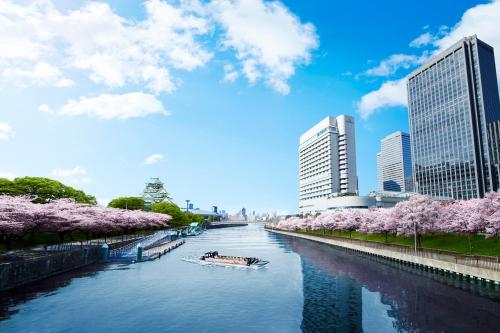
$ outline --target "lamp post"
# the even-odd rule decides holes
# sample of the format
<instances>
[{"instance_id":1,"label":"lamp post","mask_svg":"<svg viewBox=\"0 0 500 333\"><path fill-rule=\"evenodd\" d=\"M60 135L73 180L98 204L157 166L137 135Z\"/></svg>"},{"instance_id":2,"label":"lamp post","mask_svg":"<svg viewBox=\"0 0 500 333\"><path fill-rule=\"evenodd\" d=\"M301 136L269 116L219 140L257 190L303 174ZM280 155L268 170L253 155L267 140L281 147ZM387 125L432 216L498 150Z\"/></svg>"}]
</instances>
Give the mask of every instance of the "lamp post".
<instances>
[{"instance_id":1,"label":"lamp post","mask_svg":"<svg viewBox=\"0 0 500 333\"><path fill-rule=\"evenodd\" d=\"M189 210L189 204L190 200L188 199L184 201L186 201L186 212L190 211Z\"/></svg>"},{"instance_id":2,"label":"lamp post","mask_svg":"<svg viewBox=\"0 0 500 333\"><path fill-rule=\"evenodd\" d=\"M417 254L417 231L416 222L414 219L414 247L415 257Z\"/></svg>"}]
</instances>

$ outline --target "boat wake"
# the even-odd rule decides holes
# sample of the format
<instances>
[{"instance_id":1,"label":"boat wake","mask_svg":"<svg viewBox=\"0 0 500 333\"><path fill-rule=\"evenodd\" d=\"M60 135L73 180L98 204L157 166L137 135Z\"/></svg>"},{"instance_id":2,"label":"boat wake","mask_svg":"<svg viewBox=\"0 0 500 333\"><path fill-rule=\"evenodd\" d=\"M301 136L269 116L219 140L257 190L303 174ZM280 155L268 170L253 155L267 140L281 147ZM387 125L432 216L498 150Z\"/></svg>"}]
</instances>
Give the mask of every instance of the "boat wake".
<instances>
[{"instance_id":1,"label":"boat wake","mask_svg":"<svg viewBox=\"0 0 500 333\"><path fill-rule=\"evenodd\" d=\"M266 267L268 265L242 265L236 264L218 263L210 262L202 260L196 257L186 257L181 259L184 261L204 266L216 266L234 269L253 270L258 270Z\"/></svg>"}]
</instances>

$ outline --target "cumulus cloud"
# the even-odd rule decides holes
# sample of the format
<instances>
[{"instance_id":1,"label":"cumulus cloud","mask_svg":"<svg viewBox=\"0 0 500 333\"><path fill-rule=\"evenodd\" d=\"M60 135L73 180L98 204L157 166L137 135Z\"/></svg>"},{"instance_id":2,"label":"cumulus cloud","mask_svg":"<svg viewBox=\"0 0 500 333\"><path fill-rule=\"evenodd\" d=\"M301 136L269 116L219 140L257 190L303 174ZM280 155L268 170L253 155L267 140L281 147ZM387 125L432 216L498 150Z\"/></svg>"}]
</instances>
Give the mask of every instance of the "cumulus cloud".
<instances>
[{"instance_id":1,"label":"cumulus cloud","mask_svg":"<svg viewBox=\"0 0 500 333\"><path fill-rule=\"evenodd\" d=\"M366 119L377 110L390 107L401 106L407 106L406 87L406 78L402 79L393 81L388 81L382 84L380 88L363 96L357 106L358 111L362 118Z\"/></svg>"},{"instance_id":2,"label":"cumulus cloud","mask_svg":"<svg viewBox=\"0 0 500 333\"><path fill-rule=\"evenodd\" d=\"M427 53L425 53L421 56L412 55L404 54L396 54L392 55L385 59L377 66L367 70L364 74L368 76L388 76L393 74L397 72L400 68L406 69L419 64L423 63L429 59Z\"/></svg>"},{"instance_id":3,"label":"cumulus cloud","mask_svg":"<svg viewBox=\"0 0 500 333\"><path fill-rule=\"evenodd\" d=\"M5 178L11 180L15 179L18 176L14 173L10 172L0 172L0 178Z\"/></svg>"},{"instance_id":4,"label":"cumulus cloud","mask_svg":"<svg viewBox=\"0 0 500 333\"><path fill-rule=\"evenodd\" d=\"M64 169L60 167L56 167L50 174L50 176L63 182L67 182L76 184L87 183L91 182L91 178L87 177L87 171L83 167L79 166L75 166L74 168L70 169Z\"/></svg>"},{"instance_id":5,"label":"cumulus cloud","mask_svg":"<svg viewBox=\"0 0 500 333\"><path fill-rule=\"evenodd\" d=\"M318 38L312 23L304 23L279 1L249 0L213 1L201 2L196 0L176 2L172 1L148 0L144 2L145 14L142 19L130 19L117 14L109 4L101 2L88 2L75 9L63 12L50 0L16 3L9 0L0 0L0 31L8 31L8 34L0 34L0 74L7 81L66 87L75 83L61 69L71 72L81 71L96 84L105 86L112 89L132 85L144 87L152 94L169 93L178 88L180 81L172 73L179 70L190 71L203 66L213 57L213 52L208 49L206 38L214 38L223 50L235 50L238 68L226 73L225 81L234 81L241 72L253 85L260 78L271 87L285 95L290 89L288 80L294 73L297 66L309 63L312 50L318 47Z\"/></svg>"},{"instance_id":6,"label":"cumulus cloud","mask_svg":"<svg viewBox=\"0 0 500 333\"><path fill-rule=\"evenodd\" d=\"M164 156L161 154L152 154L145 159L144 164L149 165L155 164L164 159Z\"/></svg>"},{"instance_id":7,"label":"cumulus cloud","mask_svg":"<svg viewBox=\"0 0 500 333\"><path fill-rule=\"evenodd\" d=\"M35 64L33 68L26 69L14 67L5 68L2 73L3 78L8 82L17 84L21 86L31 84L41 86L69 87L75 84L72 80L65 78L59 69L45 62L39 62Z\"/></svg>"},{"instance_id":8,"label":"cumulus cloud","mask_svg":"<svg viewBox=\"0 0 500 333\"><path fill-rule=\"evenodd\" d=\"M195 37L208 33L209 24L206 19L190 12L188 7L180 5L176 6L157 0L150 0L145 3L146 15L143 20L130 20L116 14L107 3L90 2L75 10L64 13L58 10L51 1L33 1L23 5L4 0L0 0L0 31L9 31L9 34L0 34L0 59L4 65L3 76L9 79L30 79L37 83L49 83L59 86L69 86L72 82L68 79L62 78L62 73L44 58L52 56L66 59L65 64L68 68L83 70L93 82L112 87L121 87L127 84L143 84L153 93L170 92L175 89L175 83L170 74L170 68L192 70L203 65L211 58L212 54L204 49ZM24 61L25 67L21 69L16 67L20 60ZM30 69L28 64L36 64Z\"/></svg>"},{"instance_id":9,"label":"cumulus cloud","mask_svg":"<svg viewBox=\"0 0 500 333\"><path fill-rule=\"evenodd\" d=\"M419 48L423 46L429 45L434 40L434 36L430 33L429 32L425 32L410 42L409 46L412 47Z\"/></svg>"},{"instance_id":10,"label":"cumulus cloud","mask_svg":"<svg viewBox=\"0 0 500 333\"><path fill-rule=\"evenodd\" d=\"M15 132L9 124L5 122L0 122L0 140L8 140L14 137L15 136Z\"/></svg>"},{"instance_id":11,"label":"cumulus cloud","mask_svg":"<svg viewBox=\"0 0 500 333\"><path fill-rule=\"evenodd\" d=\"M463 15L460 21L451 29L445 26L440 27L435 39L432 42L434 49L432 53L434 55L444 50L464 37L476 34L480 39L492 46L497 50L500 50L500 17L500 0L495 0L490 3L478 5L467 10ZM407 106L406 78L393 81L388 81L382 84L380 88L365 95L361 99L357 104L360 115L366 119L377 110L389 107L398 106ZM497 78L500 79L500 52L495 52L495 59L497 66Z\"/></svg>"},{"instance_id":12,"label":"cumulus cloud","mask_svg":"<svg viewBox=\"0 0 500 333\"><path fill-rule=\"evenodd\" d=\"M438 48L438 52L444 50L465 36L470 36L475 34L482 40L495 48L495 59L497 66L497 76L500 80L500 52L497 51L500 50L500 0L495 0L491 3L487 4L481 4L467 10L463 15L460 21L452 28L450 32L443 37L435 41L434 44Z\"/></svg>"},{"instance_id":13,"label":"cumulus cloud","mask_svg":"<svg viewBox=\"0 0 500 333\"><path fill-rule=\"evenodd\" d=\"M237 70L235 70L234 66L231 64L227 64L225 65L224 66L224 81L231 82L235 81L239 76L240 75Z\"/></svg>"},{"instance_id":14,"label":"cumulus cloud","mask_svg":"<svg viewBox=\"0 0 500 333\"><path fill-rule=\"evenodd\" d=\"M123 94L103 94L93 97L82 97L77 100L71 99L56 112L61 115L74 116L79 116L84 115L108 120L113 119L124 119L148 116L148 115L157 114L169 115L162 104L154 95L141 92L135 92Z\"/></svg>"},{"instance_id":15,"label":"cumulus cloud","mask_svg":"<svg viewBox=\"0 0 500 333\"><path fill-rule=\"evenodd\" d=\"M38 111L44 113L52 113L54 112L52 108L48 105L47 104L43 104L38 107Z\"/></svg>"},{"instance_id":16,"label":"cumulus cloud","mask_svg":"<svg viewBox=\"0 0 500 333\"><path fill-rule=\"evenodd\" d=\"M262 78L270 87L283 94L289 94L290 87L287 81L295 72L295 68L299 65L309 63L312 51L317 48L319 43L314 26L310 23L303 23L280 2L265 2L261 0L233 0L229 1L215 0L209 4L209 11L214 20L222 26L224 33L221 42L224 48L234 50L239 61L242 73L251 84Z\"/></svg>"}]
</instances>

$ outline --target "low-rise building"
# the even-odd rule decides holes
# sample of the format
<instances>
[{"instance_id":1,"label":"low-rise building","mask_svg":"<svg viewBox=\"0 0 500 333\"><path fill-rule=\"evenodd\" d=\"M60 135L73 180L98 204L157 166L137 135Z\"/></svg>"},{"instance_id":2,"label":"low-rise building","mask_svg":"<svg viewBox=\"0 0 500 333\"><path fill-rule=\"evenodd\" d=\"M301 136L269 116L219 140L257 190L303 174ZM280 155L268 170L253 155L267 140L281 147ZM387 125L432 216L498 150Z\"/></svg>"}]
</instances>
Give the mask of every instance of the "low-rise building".
<instances>
[{"instance_id":1,"label":"low-rise building","mask_svg":"<svg viewBox=\"0 0 500 333\"><path fill-rule=\"evenodd\" d=\"M299 208L299 212L302 214L315 214L330 210L339 210L355 208L357 209L380 208L389 208L394 206L401 201L407 200L416 193L408 192L403 193L399 192L380 191L378 192L372 192L367 196L349 195L331 196L327 198L312 199L302 203Z\"/></svg>"}]
</instances>

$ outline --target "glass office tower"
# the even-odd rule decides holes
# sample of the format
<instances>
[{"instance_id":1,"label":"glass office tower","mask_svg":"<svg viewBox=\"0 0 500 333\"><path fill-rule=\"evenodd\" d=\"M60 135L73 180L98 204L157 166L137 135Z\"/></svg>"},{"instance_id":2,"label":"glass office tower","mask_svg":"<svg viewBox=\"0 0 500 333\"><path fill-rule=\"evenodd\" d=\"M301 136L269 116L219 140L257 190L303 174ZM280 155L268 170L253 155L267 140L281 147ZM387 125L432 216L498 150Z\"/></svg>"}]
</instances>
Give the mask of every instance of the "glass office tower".
<instances>
[{"instance_id":1,"label":"glass office tower","mask_svg":"<svg viewBox=\"0 0 500 333\"><path fill-rule=\"evenodd\" d=\"M407 86L412 155L415 191L436 197L452 197L456 199L482 198L486 192L498 189L498 165L491 146L498 141L498 137L492 137L492 133L496 133L494 126L500 119L500 106L493 48L480 40L475 36L464 38L409 75Z\"/></svg>"},{"instance_id":2,"label":"glass office tower","mask_svg":"<svg viewBox=\"0 0 500 333\"><path fill-rule=\"evenodd\" d=\"M381 140L381 147L380 151L377 155L377 167L378 173L379 191L409 192L413 191L412 167L411 156L410 138L409 134L399 131L389 135Z\"/></svg>"}]
</instances>

